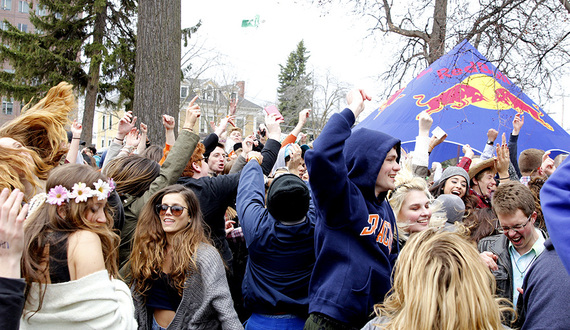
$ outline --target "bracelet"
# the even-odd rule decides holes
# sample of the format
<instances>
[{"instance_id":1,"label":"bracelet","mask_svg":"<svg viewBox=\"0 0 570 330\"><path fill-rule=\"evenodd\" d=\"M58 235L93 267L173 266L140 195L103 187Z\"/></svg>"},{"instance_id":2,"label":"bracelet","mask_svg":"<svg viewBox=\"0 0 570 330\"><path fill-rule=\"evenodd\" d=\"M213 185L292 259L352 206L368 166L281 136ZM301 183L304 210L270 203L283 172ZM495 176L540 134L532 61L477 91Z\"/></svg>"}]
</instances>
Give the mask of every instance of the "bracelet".
<instances>
[{"instance_id":1,"label":"bracelet","mask_svg":"<svg viewBox=\"0 0 570 330\"><path fill-rule=\"evenodd\" d=\"M258 156L253 156L245 161L247 162L247 163L253 159L255 159L261 166L261 161Z\"/></svg>"},{"instance_id":2,"label":"bracelet","mask_svg":"<svg viewBox=\"0 0 570 330\"><path fill-rule=\"evenodd\" d=\"M502 177L504 178L499 177L499 181L500 180L510 179L510 177Z\"/></svg>"},{"instance_id":3,"label":"bracelet","mask_svg":"<svg viewBox=\"0 0 570 330\"><path fill-rule=\"evenodd\" d=\"M72 140L77 139L79 140L81 138L77 137L73 137Z\"/></svg>"},{"instance_id":4,"label":"bracelet","mask_svg":"<svg viewBox=\"0 0 570 330\"><path fill-rule=\"evenodd\" d=\"M115 139L122 142L124 139L125 138L121 139L120 139L116 137L115 137Z\"/></svg>"},{"instance_id":5,"label":"bracelet","mask_svg":"<svg viewBox=\"0 0 570 330\"><path fill-rule=\"evenodd\" d=\"M188 130L192 132L193 132L193 128L185 127L182 128Z\"/></svg>"}]
</instances>

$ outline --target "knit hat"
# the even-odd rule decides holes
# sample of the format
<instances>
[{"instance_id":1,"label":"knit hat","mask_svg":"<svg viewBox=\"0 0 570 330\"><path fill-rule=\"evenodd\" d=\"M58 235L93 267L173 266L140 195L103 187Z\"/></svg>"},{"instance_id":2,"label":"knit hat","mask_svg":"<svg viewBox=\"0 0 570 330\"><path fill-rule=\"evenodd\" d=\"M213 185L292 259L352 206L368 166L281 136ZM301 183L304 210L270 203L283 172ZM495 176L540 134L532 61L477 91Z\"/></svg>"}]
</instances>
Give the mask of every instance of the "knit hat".
<instances>
[{"instance_id":1,"label":"knit hat","mask_svg":"<svg viewBox=\"0 0 570 330\"><path fill-rule=\"evenodd\" d=\"M456 166L451 166L446 168L443 172L441 177L438 181L434 186L454 176L460 175L461 176L465 178L467 185L467 190L469 190L469 182L470 180L469 175L463 168Z\"/></svg>"},{"instance_id":2,"label":"knit hat","mask_svg":"<svg viewBox=\"0 0 570 330\"><path fill-rule=\"evenodd\" d=\"M277 220L282 223L295 223L305 217L309 209L310 195L308 187L297 175L291 174L283 174L274 179L269 188L267 194L267 208L270 214Z\"/></svg>"},{"instance_id":3,"label":"knit hat","mask_svg":"<svg viewBox=\"0 0 570 330\"><path fill-rule=\"evenodd\" d=\"M462 199L458 196L451 194L441 194L436 200L440 202L442 206L442 210L444 210L446 214L447 218L447 222L452 224L456 222L462 222L465 210L465 205Z\"/></svg>"}]
</instances>

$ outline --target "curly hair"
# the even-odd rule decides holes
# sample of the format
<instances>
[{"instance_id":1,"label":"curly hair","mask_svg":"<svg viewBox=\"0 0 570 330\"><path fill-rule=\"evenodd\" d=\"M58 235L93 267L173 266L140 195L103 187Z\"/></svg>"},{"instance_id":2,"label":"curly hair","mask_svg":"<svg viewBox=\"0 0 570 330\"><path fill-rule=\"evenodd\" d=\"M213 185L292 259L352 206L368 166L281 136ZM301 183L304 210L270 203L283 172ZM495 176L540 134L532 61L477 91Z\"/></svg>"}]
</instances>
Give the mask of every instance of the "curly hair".
<instances>
[{"instance_id":1,"label":"curly hair","mask_svg":"<svg viewBox=\"0 0 570 330\"><path fill-rule=\"evenodd\" d=\"M72 200L64 203L60 206L43 203L26 221L24 236L25 244L22 260L22 273L27 283L26 297L32 282L37 282L44 285L48 282L49 274L46 269L45 265L49 257L46 253L47 249L62 246L61 242L75 232L82 230L88 230L98 235L101 241L105 267L111 276L118 276L118 264L117 260L118 252L119 236L112 231L113 221L108 205L105 206L105 215L107 220L105 225L91 223L86 217L86 213L93 203L93 197L86 202L76 203ZM71 191L74 184L82 181L90 188L95 189L94 185L99 179L108 180L105 176L88 165L74 164L66 164L53 169L46 183L46 192L56 186L61 185ZM45 289L40 284L40 299L36 312L41 308ZM52 234L56 232L64 234L56 240ZM30 306L27 310L33 310ZM64 216L60 215L63 210Z\"/></svg>"},{"instance_id":2,"label":"curly hair","mask_svg":"<svg viewBox=\"0 0 570 330\"><path fill-rule=\"evenodd\" d=\"M68 152L67 143L67 137L65 127L71 124L68 116L77 106L72 90L74 86L65 82L61 82L56 86L51 88L43 99L29 109L23 109L21 114L17 117L4 125L0 130L0 137L10 137L21 143L28 148L36 152L42 160L48 166L47 171L59 164L61 158Z\"/></svg>"},{"instance_id":3,"label":"curly hair","mask_svg":"<svg viewBox=\"0 0 570 330\"><path fill-rule=\"evenodd\" d=\"M193 163L197 163L197 165L201 166L201 161L206 161L204 158L205 147L203 143L199 142L194 150L192 155L190 159L186 165L181 176L186 177L191 177L193 176L195 172L194 173Z\"/></svg>"},{"instance_id":4,"label":"curly hair","mask_svg":"<svg viewBox=\"0 0 570 330\"><path fill-rule=\"evenodd\" d=\"M395 266L393 286L383 304L375 305L375 312L380 316L384 316L389 319L388 323L382 325L386 329L502 329L501 320L503 311L512 311L507 300L503 298L495 298L493 294L496 285L494 277L487 267L479 260L479 254L474 245L466 240L461 234L450 232L440 232L430 229L416 234L410 239L401 252Z\"/></svg>"},{"instance_id":5,"label":"curly hair","mask_svg":"<svg viewBox=\"0 0 570 330\"><path fill-rule=\"evenodd\" d=\"M171 185L160 190L153 195L144 206L139 216L133 240L133 246L130 258L130 277L135 291L145 297L152 284L152 279L157 279L162 270L162 266L167 255L167 248L171 248L172 266L170 274L175 287L181 296L186 278L199 271L195 260L196 252L200 244L205 243L210 244L206 231L206 226L203 221L199 202L193 191L181 185ZM154 207L161 204L164 196L169 194L180 194L186 202L190 219L187 226L173 235L172 244L168 246L165 232L162 227L161 220Z\"/></svg>"}]
</instances>

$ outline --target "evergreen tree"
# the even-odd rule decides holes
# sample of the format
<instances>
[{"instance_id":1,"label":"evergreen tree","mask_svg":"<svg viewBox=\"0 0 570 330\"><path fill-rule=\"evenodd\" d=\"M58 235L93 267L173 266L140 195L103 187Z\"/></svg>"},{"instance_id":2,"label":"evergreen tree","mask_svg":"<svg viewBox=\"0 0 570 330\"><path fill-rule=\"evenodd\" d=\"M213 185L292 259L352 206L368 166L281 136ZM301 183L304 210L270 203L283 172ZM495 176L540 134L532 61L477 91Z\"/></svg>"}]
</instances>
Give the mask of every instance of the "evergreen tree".
<instances>
[{"instance_id":1,"label":"evergreen tree","mask_svg":"<svg viewBox=\"0 0 570 330\"><path fill-rule=\"evenodd\" d=\"M309 58L309 53L304 46L304 42L302 39L298 44L296 50L290 53L286 66L280 65L279 84L278 90L279 109L285 119L285 124L289 126L293 126L297 124L298 118L298 112L310 106L311 92L310 93L311 80L306 71L306 65Z\"/></svg>"},{"instance_id":2,"label":"evergreen tree","mask_svg":"<svg viewBox=\"0 0 570 330\"><path fill-rule=\"evenodd\" d=\"M0 77L0 94L13 97L24 104L41 98L48 89L62 81L67 81L75 85L80 93L85 93L82 140L91 141L95 106L99 92L101 65L110 52L108 48L111 33L132 31L126 18L133 14L137 3L131 0L112 1L100 0L39 0L36 7L30 11L30 20L36 31L23 33L7 22L3 22L8 29L0 31L0 37L3 43L0 47L0 61L6 61L13 67L13 72L1 72ZM115 87L113 82L107 82L107 92Z\"/></svg>"}]
</instances>

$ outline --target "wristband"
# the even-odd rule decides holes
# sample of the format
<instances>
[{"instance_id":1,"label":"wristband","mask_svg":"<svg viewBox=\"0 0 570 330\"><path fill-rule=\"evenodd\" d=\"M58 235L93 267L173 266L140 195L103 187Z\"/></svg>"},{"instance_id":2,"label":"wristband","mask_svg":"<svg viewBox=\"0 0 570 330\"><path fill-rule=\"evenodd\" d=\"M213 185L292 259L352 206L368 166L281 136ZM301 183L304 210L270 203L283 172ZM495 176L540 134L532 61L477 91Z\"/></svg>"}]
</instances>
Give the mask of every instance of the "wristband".
<instances>
[{"instance_id":1,"label":"wristband","mask_svg":"<svg viewBox=\"0 0 570 330\"><path fill-rule=\"evenodd\" d=\"M489 141L488 139L487 144L488 145L493 146L494 145L494 141Z\"/></svg>"},{"instance_id":2,"label":"wristband","mask_svg":"<svg viewBox=\"0 0 570 330\"><path fill-rule=\"evenodd\" d=\"M182 128L188 130L192 132L193 132L193 128L185 127Z\"/></svg>"},{"instance_id":3,"label":"wristband","mask_svg":"<svg viewBox=\"0 0 570 330\"><path fill-rule=\"evenodd\" d=\"M261 166L261 161L257 155L256 156L252 156L251 158L246 159L246 161L247 163L253 159L255 159Z\"/></svg>"},{"instance_id":4,"label":"wristband","mask_svg":"<svg viewBox=\"0 0 570 330\"><path fill-rule=\"evenodd\" d=\"M75 138L77 137L73 137L72 140L77 139L81 139L79 137Z\"/></svg>"},{"instance_id":5,"label":"wristband","mask_svg":"<svg viewBox=\"0 0 570 330\"><path fill-rule=\"evenodd\" d=\"M124 139L125 138L121 139L120 139L116 137L115 137L115 139L122 142Z\"/></svg>"},{"instance_id":6,"label":"wristband","mask_svg":"<svg viewBox=\"0 0 570 330\"><path fill-rule=\"evenodd\" d=\"M499 177L499 181L500 180L510 179L510 177L502 177L504 178Z\"/></svg>"}]
</instances>

